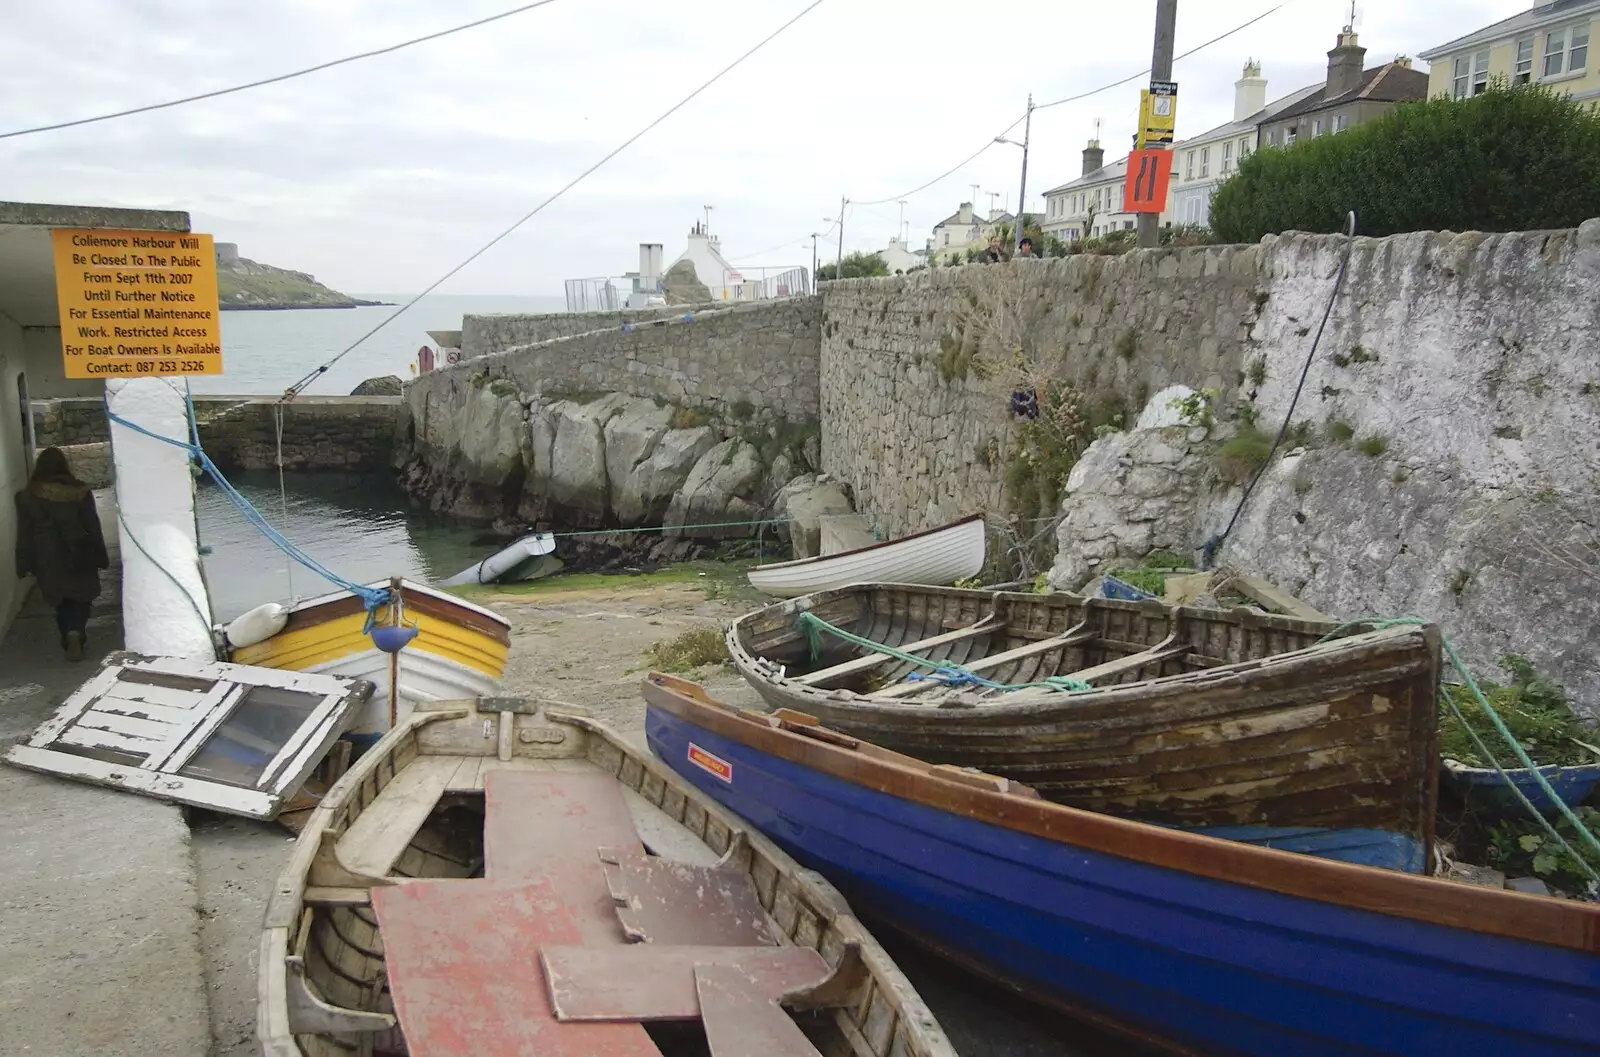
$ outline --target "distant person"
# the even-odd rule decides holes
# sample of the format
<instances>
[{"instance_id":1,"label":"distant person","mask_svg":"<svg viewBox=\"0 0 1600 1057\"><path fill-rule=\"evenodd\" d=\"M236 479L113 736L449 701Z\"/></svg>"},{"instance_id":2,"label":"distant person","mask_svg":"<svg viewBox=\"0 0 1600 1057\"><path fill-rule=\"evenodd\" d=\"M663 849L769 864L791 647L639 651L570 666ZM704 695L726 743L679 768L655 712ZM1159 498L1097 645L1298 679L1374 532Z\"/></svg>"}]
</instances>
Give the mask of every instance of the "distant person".
<instances>
[{"instance_id":1,"label":"distant person","mask_svg":"<svg viewBox=\"0 0 1600 1057\"><path fill-rule=\"evenodd\" d=\"M101 591L99 570L109 568L110 563L93 494L89 486L72 475L67 458L59 448L51 447L40 452L26 488L14 496L18 519L16 570L18 578L32 574L46 603L55 608L61 644L69 662L83 659L91 604Z\"/></svg>"},{"instance_id":2,"label":"distant person","mask_svg":"<svg viewBox=\"0 0 1600 1057\"><path fill-rule=\"evenodd\" d=\"M1015 258L1036 258L1030 237L1024 237L1021 241L1018 249L1015 254Z\"/></svg>"},{"instance_id":3,"label":"distant person","mask_svg":"<svg viewBox=\"0 0 1600 1057\"><path fill-rule=\"evenodd\" d=\"M1001 247L1001 241L998 235L990 237L986 250L981 251L978 259L978 263L1000 263L1005 259Z\"/></svg>"}]
</instances>

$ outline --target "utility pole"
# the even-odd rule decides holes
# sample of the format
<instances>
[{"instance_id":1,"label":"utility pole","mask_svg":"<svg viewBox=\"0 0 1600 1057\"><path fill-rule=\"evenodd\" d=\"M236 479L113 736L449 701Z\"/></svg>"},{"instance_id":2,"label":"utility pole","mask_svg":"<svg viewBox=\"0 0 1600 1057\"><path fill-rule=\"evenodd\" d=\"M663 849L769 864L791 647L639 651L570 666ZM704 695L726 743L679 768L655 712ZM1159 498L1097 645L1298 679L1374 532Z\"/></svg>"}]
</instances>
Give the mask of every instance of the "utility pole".
<instances>
[{"instance_id":1,"label":"utility pole","mask_svg":"<svg viewBox=\"0 0 1600 1057\"><path fill-rule=\"evenodd\" d=\"M1028 156L1031 133L1031 114L1034 106L1030 92L1025 119L1025 132L1022 147L1022 162L1019 192L1019 205L1015 227L1015 241L1014 252L1020 251L1021 241L1024 235Z\"/></svg>"},{"instance_id":2,"label":"utility pole","mask_svg":"<svg viewBox=\"0 0 1600 1057\"><path fill-rule=\"evenodd\" d=\"M705 212L705 220L704 233L709 237L709 215L714 206L710 205L704 205L703 208Z\"/></svg>"},{"instance_id":3,"label":"utility pole","mask_svg":"<svg viewBox=\"0 0 1600 1057\"><path fill-rule=\"evenodd\" d=\"M812 291L815 292L817 280L817 266L818 262L817 241L820 233L814 232L811 235L813 255L813 261L811 275Z\"/></svg>"},{"instance_id":4,"label":"utility pole","mask_svg":"<svg viewBox=\"0 0 1600 1057\"><path fill-rule=\"evenodd\" d=\"M907 203L907 200L897 200L897 203L900 207L899 224L897 230L897 234L901 234L905 230L904 209ZM904 240L902 235L902 242Z\"/></svg>"},{"instance_id":5,"label":"utility pole","mask_svg":"<svg viewBox=\"0 0 1600 1057\"><path fill-rule=\"evenodd\" d=\"M835 280L842 278L842 258L843 230L845 215L845 208L847 204L847 198L842 195L839 216L839 231L838 252L836 260Z\"/></svg>"},{"instance_id":6,"label":"utility pole","mask_svg":"<svg viewBox=\"0 0 1600 1057\"><path fill-rule=\"evenodd\" d=\"M1151 77L1152 81L1170 81L1172 76L1177 0L1157 0ZM1140 213L1137 218L1138 244L1139 248L1156 248L1159 243L1160 213Z\"/></svg>"},{"instance_id":7,"label":"utility pole","mask_svg":"<svg viewBox=\"0 0 1600 1057\"><path fill-rule=\"evenodd\" d=\"M1001 192L981 192L990 198L990 203L985 220L994 216L996 212L995 207L995 199L1001 197Z\"/></svg>"}]
</instances>

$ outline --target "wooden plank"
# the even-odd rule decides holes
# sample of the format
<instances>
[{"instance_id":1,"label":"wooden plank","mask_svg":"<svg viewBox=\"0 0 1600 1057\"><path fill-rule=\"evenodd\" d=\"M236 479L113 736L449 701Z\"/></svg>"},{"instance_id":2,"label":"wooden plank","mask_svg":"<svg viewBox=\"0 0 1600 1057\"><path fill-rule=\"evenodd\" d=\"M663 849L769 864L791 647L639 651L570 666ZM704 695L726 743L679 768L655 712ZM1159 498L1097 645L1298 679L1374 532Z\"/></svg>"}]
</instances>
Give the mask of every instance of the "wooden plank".
<instances>
[{"instance_id":1,"label":"wooden plank","mask_svg":"<svg viewBox=\"0 0 1600 1057\"><path fill-rule=\"evenodd\" d=\"M667 860L702 866L714 866L721 858L699 838L660 808L633 790L622 786L623 794L640 840L655 855Z\"/></svg>"},{"instance_id":2,"label":"wooden plank","mask_svg":"<svg viewBox=\"0 0 1600 1057\"><path fill-rule=\"evenodd\" d=\"M562 1023L556 1019L535 951L547 945L568 946L585 942L578 919L549 878L525 883L482 881L430 881L379 889L373 892L373 904L381 925L392 997L411 1057L656 1057L660 1054L638 1023Z\"/></svg>"},{"instance_id":3,"label":"wooden plank","mask_svg":"<svg viewBox=\"0 0 1600 1057\"><path fill-rule=\"evenodd\" d=\"M22 745L14 745L7 751L6 759L22 768L56 774L109 787L151 795L156 798L256 818L272 818L280 806L278 798L258 791L241 789L175 775L155 772L127 765L111 764L85 757Z\"/></svg>"},{"instance_id":4,"label":"wooden plank","mask_svg":"<svg viewBox=\"0 0 1600 1057\"><path fill-rule=\"evenodd\" d=\"M365 906L371 904L370 888L357 887L309 886L304 890L303 901L308 905L333 906Z\"/></svg>"},{"instance_id":5,"label":"wooden plank","mask_svg":"<svg viewBox=\"0 0 1600 1057\"><path fill-rule=\"evenodd\" d=\"M170 736L175 728L180 728L183 724L102 711L103 700L80 717L73 727L112 731L155 741L163 741Z\"/></svg>"},{"instance_id":6,"label":"wooden plank","mask_svg":"<svg viewBox=\"0 0 1600 1057\"><path fill-rule=\"evenodd\" d=\"M893 658L890 654L875 652L865 656L840 663L825 669L792 678L791 682L801 685L813 686L825 681L864 671ZM953 643L997 630L1005 625L990 614L974 625L920 640L897 648L900 652L915 654L919 651Z\"/></svg>"},{"instance_id":7,"label":"wooden plank","mask_svg":"<svg viewBox=\"0 0 1600 1057\"><path fill-rule=\"evenodd\" d=\"M451 757L420 757L400 771L380 792L377 798L351 824L337 843L337 857L346 868L356 873L382 877L389 873L395 860L410 842L437 803L458 761Z\"/></svg>"},{"instance_id":8,"label":"wooden plank","mask_svg":"<svg viewBox=\"0 0 1600 1057\"><path fill-rule=\"evenodd\" d=\"M820 1053L783 1009L762 991L760 983L738 967L709 965L695 968L695 976L702 1017L711 1057L820 1057Z\"/></svg>"},{"instance_id":9,"label":"wooden plank","mask_svg":"<svg viewBox=\"0 0 1600 1057\"><path fill-rule=\"evenodd\" d=\"M180 710L190 714L205 694L200 692L120 679L105 692L103 697L132 703L142 703Z\"/></svg>"},{"instance_id":10,"label":"wooden plank","mask_svg":"<svg viewBox=\"0 0 1600 1057\"><path fill-rule=\"evenodd\" d=\"M109 665L73 692L53 715L36 729L29 740L29 745L42 748L54 741L64 731L106 691L115 684L120 674L120 668Z\"/></svg>"},{"instance_id":11,"label":"wooden plank","mask_svg":"<svg viewBox=\"0 0 1600 1057\"><path fill-rule=\"evenodd\" d=\"M1257 576L1230 569L1226 572L1226 585L1273 611L1303 620L1326 621L1331 619L1269 581Z\"/></svg>"},{"instance_id":12,"label":"wooden plank","mask_svg":"<svg viewBox=\"0 0 1600 1057\"><path fill-rule=\"evenodd\" d=\"M1071 673L1065 677L1086 682L1091 682L1128 671L1140 669L1189 652L1192 648L1191 644L1174 644L1165 642L1149 649Z\"/></svg>"},{"instance_id":13,"label":"wooden plank","mask_svg":"<svg viewBox=\"0 0 1600 1057\"><path fill-rule=\"evenodd\" d=\"M770 1001L811 986L828 977L830 968L817 951L804 947L663 946L650 943L602 948L545 945L539 952L554 1012L561 1021L634 1021L695 1019L701 1015L695 980L696 967L716 965L738 968L750 977Z\"/></svg>"},{"instance_id":14,"label":"wooden plank","mask_svg":"<svg viewBox=\"0 0 1600 1057\"><path fill-rule=\"evenodd\" d=\"M1039 641L1007 651L974 660L963 665L968 671L979 672L992 669L1014 661L1057 649L1066 648L1098 638L1097 632L1079 625L1061 635ZM932 680L907 681L864 696L871 699L888 699L909 696L925 689L942 685Z\"/></svg>"},{"instance_id":15,"label":"wooden plank","mask_svg":"<svg viewBox=\"0 0 1600 1057\"><path fill-rule=\"evenodd\" d=\"M93 748L109 748L146 757L164 745L164 739L127 734L115 731L83 726L80 722L74 725L63 733L54 743Z\"/></svg>"},{"instance_id":16,"label":"wooden plank","mask_svg":"<svg viewBox=\"0 0 1600 1057\"><path fill-rule=\"evenodd\" d=\"M774 946L778 941L767 925L767 917L754 884L748 874L737 867L700 867L653 858L625 856L605 868L609 892L620 901L615 911L629 940L657 944L743 947Z\"/></svg>"},{"instance_id":17,"label":"wooden plank","mask_svg":"<svg viewBox=\"0 0 1600 1057\"><path fill-rule=\"evenodd\" d=\"M103 695L93 706L95 713L119 715L165 723L171 725L185 725L195 722L196 713L191 709L112 697Z\"/></svg>"},{"instance_id":18,"label":"wooden plank","mask_svg":"<svg viewBox=\"0 0 1600 1057\"><path fill-rule=\"evenodd\" d=\"M570 909L571 917L584 945L613 944L626 942L598 854L599 848L615 848L627 854L644 854L617 780L594 769L587 773L501 770L490 772L486 781L486 812L484 845L485 877L497 881L547 880Z\"/></svg>"}]
</instances>

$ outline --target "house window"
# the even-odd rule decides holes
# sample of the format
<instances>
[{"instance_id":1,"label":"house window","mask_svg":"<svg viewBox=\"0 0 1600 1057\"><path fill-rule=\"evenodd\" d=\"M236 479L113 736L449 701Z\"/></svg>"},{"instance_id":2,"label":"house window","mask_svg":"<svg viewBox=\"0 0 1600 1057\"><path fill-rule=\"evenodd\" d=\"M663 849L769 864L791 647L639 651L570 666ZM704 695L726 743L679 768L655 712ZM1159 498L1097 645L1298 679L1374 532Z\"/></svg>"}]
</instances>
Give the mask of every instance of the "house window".
<instances>
[{"instance_id":1,"label":"house window","mask_svg":"<svg viewBox=\"0 0 1600 1057\"><path fill-rule=\"evenodd\" d=\"M1249 138L1240 139L1239 146L1239 157L1242 162L1251 152L1252 144Z\"/></svg>"},{"instance_id":2,"label":"house window","mask_svg":"<svg viewBox=\"0 0 1600 1057\"><path fill-rule=\"evenodd\" d=\"M1286 145L1291 145L1296 141L1298 130L1298 126L1290 126L1285 130L1284 137L1284 141Z\"/></svg>"},{"instance_id":3,"label":"house window","mask_svg":"<svg viewBox=\"0 0 1600 1057\"><path fill-rule=\"evenodd\" d=\"M1477 53L1473 61L1473 68L1471 90L1471 94L1475 96L1481 94L1487 90L1490 52L1486 49Z\"/></svg>"},{"instance_id":4,"label":"house window","mask_svg":"<svg viewBox=\"0 0 1600 1057\"><path fill-rule=\"evenodd\" d=\"M1268 146L1274 146L1278 144L1278 129L1273 129L1268 132Z\"/></svg>"},{"instance_id":5,"label":"house window","mask_svg":"<svg viewBox=\"0 0 1600 1057\"><path fill-rule=\"evenodd\" d=\"M1195 151L1191 150L1186 153L1185 172L1185 180L1193 180L1195 175Z\"/></svg>"},{"instance_id":6,"label":"house window","mask_svg":"<svg viewBox=\"0 0 1600 1057\"><path fill-rule=\"evenodd\" d=\"M1333 127L1333 132L1342 132L1348 128L1348 114L1340 114L1335 117Z\"/></svg>"},{"instance_id":7,"label":"house window","mask_svg":"<svg viewBox=\"0 0 1600 1057\"><path fill-rule=\"evenodd\" d=\"M1135 226L1135 221L1125 221L1121 224L1124 230L1132 230Z\"/></svg>"},{"instance_id":8,"label":"house window","mask_svg":"<svg viewBox=\"0 0 1600 1057\"><path fill-rule=\"evenodd\" d=\"M1581 72L1587 65L1587 52L1589 40L1589 26L1585 23L1550 32L1546 38L1543 77L1548 78Z\"/></svg>"},{"instance_id":9,"label":"house window","mask_svg":"<svg viewBox=\"0 0 1600 1057\"><path fill-rule=\"evenodd\" d=\"M1458 99L1467 97L1469 87L1471 62L1470 57L1462 55L1455 58L1453 66L1453 97Z\"/></svg>"},{"instance_id":10,"label":"house window","mask_svg":"<svg viewBox=\"0 0 1600 1057\"><path fill-rule=\"evenodd\" d=\"M1531 37L1517 41L1515 45L1515 62L1512 80L1514 84L1526 84L1531 80L1534 52L1534 41Z\"/></svg>"},{"instance_id":11,"label":"house window","mask_svg":"<svg viewBox=\"0 0 1600 1057\"><path fill-rule=\"evenodd\" d=\"M1203 147L1200 151L1200 178L1206 178L1209 174L1209 147Z\"/></svg>"},{"instance_id":12,"label":"house window","mask_svg":"<svg viewBox=\"0 0 1600 1057\"><path fill-rule=\"evenodd\" d=\"M1323 120L1319 118L1314 120L1312 134L1313 138L1320 137L1323 133Z\"/></svg>"},{"instance_id":13,"label":"house window","mask_svg":"<svg viewBox=\"0 0 1600 1057\"><path fill-rule=\"evenodd\" d=\"M1231 141L1223 143L1223 151L1221 165L1221 171L1224 173L1230 172L1232 165L1232 151L1233 145Z\"/></svg>"},{"instance_id":14,"label":"house window","mask_svg":"<svg viewBox=\"0 0 1600 1057\"><path fill-rule=\"evenodd\" d=\"M942 245L948 247L950 239L949 233L947 230L943 232L943 240Z\"/></svg>"}]
</instances>

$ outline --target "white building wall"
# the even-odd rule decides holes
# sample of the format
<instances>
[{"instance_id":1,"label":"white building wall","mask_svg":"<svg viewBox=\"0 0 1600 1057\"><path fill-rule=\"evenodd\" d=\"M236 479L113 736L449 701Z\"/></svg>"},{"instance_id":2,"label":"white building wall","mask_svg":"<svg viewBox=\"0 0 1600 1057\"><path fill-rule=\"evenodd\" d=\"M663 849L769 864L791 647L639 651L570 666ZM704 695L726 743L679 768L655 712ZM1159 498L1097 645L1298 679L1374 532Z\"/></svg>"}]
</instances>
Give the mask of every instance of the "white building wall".
<instances>
[{"instance_id":1,"label":"white building wall","mask_svg":"<svg viewBox=\"0 0 1600 1057\"><path fill-rule=\"evenodd\" d=\"M0 638L5 635L20 608L28 583L15 577L14 560L17 525L13 496L25 486L28 470L18 383L19 376L23 373L24 351L23 330L7 316L0 314Z\"/></svg>"}]
</instances>

